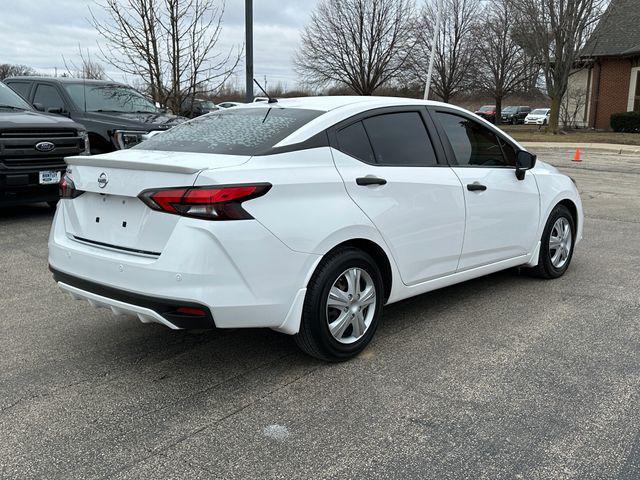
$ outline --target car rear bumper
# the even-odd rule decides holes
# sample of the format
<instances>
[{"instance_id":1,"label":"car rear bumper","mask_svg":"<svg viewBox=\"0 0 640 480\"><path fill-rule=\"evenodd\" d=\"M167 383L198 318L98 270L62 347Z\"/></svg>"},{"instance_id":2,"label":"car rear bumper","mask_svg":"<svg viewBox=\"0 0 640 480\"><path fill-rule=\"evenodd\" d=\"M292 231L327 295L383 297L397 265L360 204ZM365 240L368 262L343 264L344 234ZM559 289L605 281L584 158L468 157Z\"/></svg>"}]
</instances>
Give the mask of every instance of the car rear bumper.
<instances>
[{"instance_id":1,"label":"car rear bumper","mask_svg":"<svg viewBox=\"0 0 640 480\"><path fill-rule=\"evenodd\" d=\"M287 247L257 221L210 222L181 217L160 255L155 257L93 245L78 241L67 234L65 227L65 204L74 200L61 200L55 216L49 240L49 264L60 287L75 296L86 299L95 305L108 307L117 313L124 313L136 316L142 320L165 324L171 328L191 328L190 324L181 323L165 315L180 306L200 308L207 311L210 316L207 326L220 328L265 327L296 333L282 327L290 318L293 307L300 299L300 294L320 256L295 252ZM192 328L203 328L203 324Z\"/></svg>"},{"instance_id":2,"label":"car rear bumper","mask_svg":"<svg viewBox=\"0 0 640 480\"><path fill-rule=\"evenodd\" d=\"M209 309L205 306L189 302L179 302L166 300L138 294L106 286L66 274L50 267L56 281L62 290L70 294L76 300L85 299L93 306L100 308L108 308L116 315L125 315L138 317L143 323L158 323L173 329L208 329L216 327ZM185 308L201 310L204 314L186 314L179 311L180 308Z\"/></svg>"}]
</instances>

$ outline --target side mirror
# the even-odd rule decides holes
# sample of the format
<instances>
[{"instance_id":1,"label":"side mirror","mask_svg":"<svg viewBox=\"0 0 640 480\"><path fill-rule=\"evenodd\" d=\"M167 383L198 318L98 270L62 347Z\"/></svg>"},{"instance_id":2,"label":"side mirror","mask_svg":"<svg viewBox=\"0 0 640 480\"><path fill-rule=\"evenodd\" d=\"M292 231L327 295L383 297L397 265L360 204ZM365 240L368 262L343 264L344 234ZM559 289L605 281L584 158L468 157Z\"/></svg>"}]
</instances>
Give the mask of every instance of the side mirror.
<instances>
[{"instance_id":1,"label":"side mirror","mask_svg":"<svg viewBox=\"0 0 640 480\"><path fill-rule=\"evenodd\" d=\"M522 150L517 153L516 160L516 176L518 180L524 180L526 171L531 169L535 167L537 156L527 151Z\"/></svg>"},{"instance_id":2,"label":"side mirror","mask_svg":"<svg viewBox=\"0 0 640 480\"><path fill-rule=\"evenodd\" d=\"M45 112L45 109L43 105L39 103L34 103L33 106L36 110L41 112Z\"/></svg>"},{"instance_id":3,"label":"side mirror","mask_svg":"<svg viewBox=\"0 0 640 480\"><path fill-rule=\"evenodd\" d=\"M57 114L62 114L64 113L63 108L59 107L50 107L52 108L48 108L47 111L48 113Z\"/></svg>"}]
</instances>

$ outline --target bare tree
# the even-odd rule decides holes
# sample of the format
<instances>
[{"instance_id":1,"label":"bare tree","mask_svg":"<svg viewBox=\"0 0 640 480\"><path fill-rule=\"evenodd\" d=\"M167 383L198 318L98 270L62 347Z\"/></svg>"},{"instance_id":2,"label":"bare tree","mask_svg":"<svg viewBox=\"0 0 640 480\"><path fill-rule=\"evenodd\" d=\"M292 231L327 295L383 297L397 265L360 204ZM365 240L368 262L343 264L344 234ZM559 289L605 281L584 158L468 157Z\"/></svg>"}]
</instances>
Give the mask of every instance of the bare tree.
<instances>
[{"instance_id":1,"label":"bare tree","mask_svg":"<svg viewBox=\"0 0 640 480\"><path fill-rule=\"evenodd\" d=\"M441 27L437 39L435 52L434 73L431 90L434 94L445 102L449 102L454 96L474 84L477 73L477 41L476 37L480 4L480 0L443 0L443 10ZM411 56L411 73L415 81L424 84L426 80L435 27L436 11L436 0L430 0L424 8L414 26L414 31L418 42Z\"/></svg>"},{"instance_id":2,"label":"bare tree","mask_svg":"<svg viewBox=\"0 0 640 480\"><path fill-rule=\"evenodd\" d=\"M21 76L34 75L36 74L35 70L28 66L24 65L0 64L0 80L12 76Z\"/></svg>"},{"instance_id":3,"label":"bare tree","mask_svg":"<svg viewBox=\"0 0 640 480\"><path fill-rule=\"evenodd\" d=\"M551 111L548 130L558 133L561 102L567 90L569 75L586 41L594 29L608 0L511 0L516 10L521 33L520 41L540 63L545 79L547 92L551 99Z\"/></svg>"},{"instance_id":4,"label":"bare tree","mask_svg":"<svg viewBox=\"0 0 640 480\"><path fill-rule=\"evenodd\" d=\"M72 60L67 61L63 55L63 62L65 66L67 76L81 78L99 80L103 80L107 78L104 68L102 64L92 59L88 48L84 53L80 45L78 45L78 56L80 64L78 65Z\"/></svg>"},{"instance_id":5,"label":"bare tree","mask_svg":"<svg viewBox=\"0 0 640 480\"><path fill-rule=\"evenodd\" d=\"M496 110L495 122L500 123L503 99L526 85L531 74L531 58L527 56L524 49L516 40L513 34L515 26L513 7L510 0L495 0L488 7L487 13L483 16L481 24L478 28L478 55L481 59L479 66L480 73L478 80L481 88L490 93L495 98Z\"/></svg>"},{"instance_id":6,"label":"bare tree","mask_svg":"<svg viewBox=\"0 0 640 480\"><path fill-rule=\"evenodd\" d=\"M409 27L414 9L413 0L320 0L308 24L302 33L301 44L297 52L295 60L296 70L307 84L314 87L344 86L360 95L371 95L380 87L396 79L404 66L415 40Z\"/></svg>"},{"instance_id":7,"label":"bare tree","mask_svg":"<svg viewBox=\"0 0 640 480\"><path fill-rule=\"evenodd\" d=\"M237 67L241 54L241 49L221 53L216 51L220 39L225 4L223 0L96 0L96 4L107 14L109 21L104 24L91 12L92 24L106 41L106 46L100 51L104 60L126 74L142 78L148 86L147 91L156 102L177 112L181 110L186 99L191 98L198 92L216 93Z\"/></svg>"}]
</instances>

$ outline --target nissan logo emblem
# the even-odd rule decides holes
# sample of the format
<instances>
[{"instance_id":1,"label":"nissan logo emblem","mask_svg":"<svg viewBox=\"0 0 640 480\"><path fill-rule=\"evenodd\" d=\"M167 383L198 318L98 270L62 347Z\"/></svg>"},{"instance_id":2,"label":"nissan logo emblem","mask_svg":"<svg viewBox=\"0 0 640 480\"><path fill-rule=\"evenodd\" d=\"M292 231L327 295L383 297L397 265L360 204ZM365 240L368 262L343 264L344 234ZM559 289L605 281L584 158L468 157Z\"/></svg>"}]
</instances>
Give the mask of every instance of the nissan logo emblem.
<instances>
[{"instance_id":1,"label":"nissan logo emblem","mask_svg":"<svg viewBox=\"0 0 640 480\"><path fill-rule=\"evenodd\" d=\"M47 141L43 141L36 144L35 147L36 150L42 152L49 152L53 151L56 147L54 143Z\"/></svg>"},{"instance_id":2,"label":"nissan logo emblem","mask_svg":"<svg viewBox=\"0 0 640 480\"><path fill-rule=\"evenodd\" d=\"M104 172L103 172L99 175L98 180L98 186L101 188L105 188L108 183L108 178L106 173Z\"/></svg>"}]
</instances>

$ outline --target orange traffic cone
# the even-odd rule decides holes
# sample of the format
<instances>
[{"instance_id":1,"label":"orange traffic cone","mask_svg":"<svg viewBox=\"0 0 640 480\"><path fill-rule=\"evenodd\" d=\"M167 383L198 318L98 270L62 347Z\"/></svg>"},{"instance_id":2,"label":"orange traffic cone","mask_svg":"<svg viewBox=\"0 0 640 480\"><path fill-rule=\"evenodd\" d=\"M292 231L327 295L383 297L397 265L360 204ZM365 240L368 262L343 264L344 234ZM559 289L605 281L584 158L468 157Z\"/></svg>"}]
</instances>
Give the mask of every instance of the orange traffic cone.
<instances>
[{"instance_id":1,"label":"orange traffic cone","mask_svg":"<svg viewBox=\"0 0 640 480\"><path fill-rule=\"evenodd\" d=\"M574 156L573 161L576 162L581 162L581 152L579 148L577 148L575 153Z\"/></svg>"}]
</instances>

